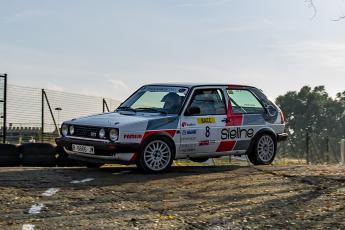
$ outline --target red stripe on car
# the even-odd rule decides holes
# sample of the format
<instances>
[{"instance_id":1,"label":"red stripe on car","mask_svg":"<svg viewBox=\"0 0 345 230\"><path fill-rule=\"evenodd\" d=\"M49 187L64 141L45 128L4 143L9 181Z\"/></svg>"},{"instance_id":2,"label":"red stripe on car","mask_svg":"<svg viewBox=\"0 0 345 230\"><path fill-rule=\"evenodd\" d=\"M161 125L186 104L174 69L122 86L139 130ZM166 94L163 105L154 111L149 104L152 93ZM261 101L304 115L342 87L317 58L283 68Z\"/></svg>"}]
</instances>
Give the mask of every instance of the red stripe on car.
<instances>
[{"instance_id":1,"label":"red stripe on car","mask_svg":"<svg viewBox=\"0 0 345 230\"><path fill-rule=\"evenodd\" d=\"M142 140L144 141L146 138L152 135L159 133L165 133L169 135L169 136L173 138L175 136L176 132L176 130L157 130L153 131L149 131L145 132L145 133Z\"/></svg>"},{"instance_id":2,"label":"red stripe on car","mask_svg":"<svg viewBox=\"0 0 345 230\"><path fill-rule=\"evenodd\" d=\"M131 163L135 163L137 159L137 155L135 152L130 160Z\"/></svg>"},{"instance_id":3,"label":"red stripe on car","mask_svg":"<svg viewBox=\"0 0 345 230\"><path fill-rule=\"evenodd\" d=\"M227 121L226 126L241 126L243 122L243 114L233 114L232 111L231 101L230 99L228 103L229 107L228 105L227 117Z\"/></svg>"},{"instance_id":4,"label":"red stripe on car","mask_svg":"<svg viewBox=\"0 0 345 230\"><path fill-rule=\"evenodd\" d=\"M231 151L233 150L236 143L236 141L222 141L219 146L217 150L217 152L224 152Z\"/></svg>"}]
</instances>

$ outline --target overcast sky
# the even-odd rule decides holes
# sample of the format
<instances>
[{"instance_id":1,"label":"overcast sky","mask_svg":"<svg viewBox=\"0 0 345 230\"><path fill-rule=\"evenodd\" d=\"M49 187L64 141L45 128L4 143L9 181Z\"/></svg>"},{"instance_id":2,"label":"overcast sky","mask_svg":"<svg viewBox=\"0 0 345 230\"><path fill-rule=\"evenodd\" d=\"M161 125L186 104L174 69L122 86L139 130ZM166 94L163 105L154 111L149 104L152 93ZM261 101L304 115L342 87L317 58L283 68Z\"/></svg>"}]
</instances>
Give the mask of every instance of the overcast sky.
<instances>
[{"instance_id":1,"label":"overcast sky","mask_svg":"<svg viewBox=\"0 0 345 230\"><path fill-rule=\"evenodd\" d=\"M143 84L162 82L199 82L245 84L253 85L262 89L272 98L291 90L297 90L305 84L313 86L324 84L331 95L345 90L345 20L336 22L332 21L345 13L345 4L343 0L314 0L318 12L312 20L314 11L302 0L132 0L29 0L0 0L0 72L8 72L9 82L14 84L110 97L122 100Z\"/></svg>"}]
</instances>

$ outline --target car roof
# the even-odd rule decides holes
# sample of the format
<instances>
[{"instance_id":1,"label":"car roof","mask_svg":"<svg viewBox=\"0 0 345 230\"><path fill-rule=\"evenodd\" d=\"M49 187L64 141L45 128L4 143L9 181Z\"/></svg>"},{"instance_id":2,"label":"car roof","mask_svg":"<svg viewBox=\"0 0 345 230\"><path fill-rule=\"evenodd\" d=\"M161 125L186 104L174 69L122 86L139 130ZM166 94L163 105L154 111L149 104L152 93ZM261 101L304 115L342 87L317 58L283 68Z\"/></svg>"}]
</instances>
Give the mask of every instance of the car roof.
<instances>
[{"instance_id":1,"label":"car roof","mask_svg":"<svg viewBox=\"0 0 345 230\"><path fill-rule=\"evenodd\" d=\"M229 87L242 88L257 88L255 87L246 85L232 84L227 84L205 83L157 83L153 84L149 84L145 86L159 86L176 87L185 87L189 88L200 87L214 86L218 86L225 87L223 86Z\"/></svg>"}]
</instances>

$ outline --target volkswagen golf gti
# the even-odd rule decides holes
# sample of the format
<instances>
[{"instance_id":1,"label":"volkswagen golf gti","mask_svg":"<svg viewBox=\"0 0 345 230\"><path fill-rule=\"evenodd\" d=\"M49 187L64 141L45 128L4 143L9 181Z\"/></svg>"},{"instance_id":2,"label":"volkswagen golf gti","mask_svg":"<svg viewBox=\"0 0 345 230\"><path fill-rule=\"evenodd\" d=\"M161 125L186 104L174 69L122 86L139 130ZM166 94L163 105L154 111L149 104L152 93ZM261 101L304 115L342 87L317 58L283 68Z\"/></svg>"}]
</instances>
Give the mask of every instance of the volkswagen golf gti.
<instances>
[{"instance_id":1,"label":"volkswagen golf gti","mask_svg":"<svg viewBox=\"0 0 345 230\"><path fill-rule=\"evenodd\" d=\"M84 162L88 167L99 167L105 164L117 163L122 164L136 164L138 168L145 172L156 173L167 171L171 166L174 159L189 159L196 162L203 162L213 158L230 155L247 155L249 160L255 165L266 165L272 163L276 155L277 142L286 140L284 113L256 87L240 85L206 84L152 84L143 86L127 99L113 112L73 119L62 124L60 137L56 139L57 145L63 147L68 154L70 158Z\"/></svg>"}]
</instances>

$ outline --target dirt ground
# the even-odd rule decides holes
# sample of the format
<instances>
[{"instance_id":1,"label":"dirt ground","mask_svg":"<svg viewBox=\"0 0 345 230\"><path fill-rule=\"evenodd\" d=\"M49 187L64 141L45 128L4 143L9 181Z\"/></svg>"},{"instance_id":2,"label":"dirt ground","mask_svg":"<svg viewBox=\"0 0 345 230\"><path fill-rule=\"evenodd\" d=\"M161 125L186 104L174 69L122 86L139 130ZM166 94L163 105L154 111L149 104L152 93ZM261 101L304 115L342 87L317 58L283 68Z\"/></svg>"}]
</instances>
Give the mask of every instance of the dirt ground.
<instances>
[{"instance_id":1,"label":"dirt ground","mask_svg":"<svg viewBox=\"0 0 345 230\"><path fill-rule=\"evenodd\" d=\"M345 229L345 167L324 165L310 166L301 165L287 166L272 166L258 167L234 166L198 167L174 167L171 172L159 175L142 175L133 168L106 168L98 169L76 168L0 168L0 229L34 229L69 229L212 229L216 230L227 229ZM59 189L56 193L50 196L41 195L49 188ZM28 210L35 204L42 209L35 214Z\"/></svg>"}]
</instances>

